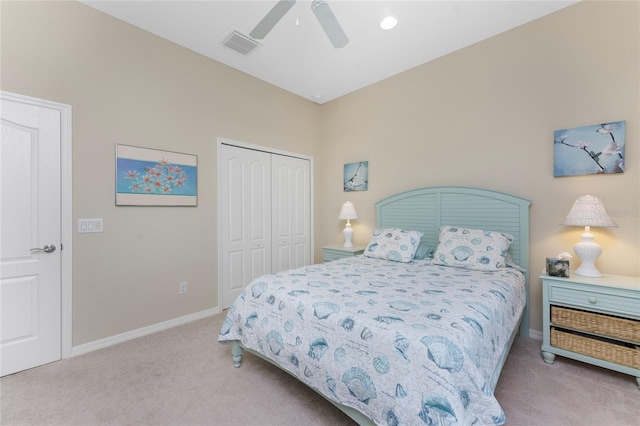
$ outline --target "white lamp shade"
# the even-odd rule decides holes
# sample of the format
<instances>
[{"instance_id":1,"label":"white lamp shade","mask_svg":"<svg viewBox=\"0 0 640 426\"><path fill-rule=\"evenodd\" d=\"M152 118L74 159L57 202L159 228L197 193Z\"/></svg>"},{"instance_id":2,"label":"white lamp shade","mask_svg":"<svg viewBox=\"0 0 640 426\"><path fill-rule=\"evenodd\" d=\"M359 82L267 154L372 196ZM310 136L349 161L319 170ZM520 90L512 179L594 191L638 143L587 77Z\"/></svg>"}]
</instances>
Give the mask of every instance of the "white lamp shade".
<instances>
[{"instance_id":1,"label":"white lamp shade","mask_svg":"<svg viewBox=\"0 0 640 426\"><path fill-rule=\"evenodd\" d=\"M595 266L595 262L602 252L601 247L594 241L594 237L590 232L590 226L601 227L616 227L618 226L608 214L602 202L596 197L589 195L579 196L575 202L561 225L570 226L585 226L585 231L581 236L581 241L575 244L574 251L581 261L580 266L574 271L578 275L592 277L599 277L602 275Z\"/></svg>"},{"instance_id":2,"label":"white lamp shade","mask_svg":"<svg viewBox=\"0 0 640 426\"><path fill-rule=\"evenodd\" d=\"M346 201L342 206L338 219L343 220L347 220L356 219L358 218L357 213L354 206L350 201Z\"/></svg>"},{"instance_id":3,"label":"white lamp shade","mask_svg":"<svg viewBox=\"0 0 640 426\"><path fill-rule=\"evenodd\" d=\"M585 226L608 227L617 227L618 225L614 222L606 211L603 203L597 197L589 195L579 196L574 203L571 209L564 220L560 225L571 226Z\"/></svg>"}]
</instances>

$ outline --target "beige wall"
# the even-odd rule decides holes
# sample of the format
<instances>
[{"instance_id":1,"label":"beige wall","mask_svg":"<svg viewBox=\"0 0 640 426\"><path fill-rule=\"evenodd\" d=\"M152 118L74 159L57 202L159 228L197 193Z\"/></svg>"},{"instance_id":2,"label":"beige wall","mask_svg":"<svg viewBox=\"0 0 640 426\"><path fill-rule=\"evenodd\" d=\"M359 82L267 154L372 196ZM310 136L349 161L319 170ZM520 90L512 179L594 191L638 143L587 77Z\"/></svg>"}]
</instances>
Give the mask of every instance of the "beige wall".
<instances>
[{"instance_id":1,"label":"beige wall","mask_svg":"<svg viewBox=\"0 0 640 426\"><path fill-rule=\"evenodd\" d=\"M104 217L104 234L73 234L73 346L78 345L218 306L217 272L216 139L221 137L314 156L319 145L319 106L75 2L29 2L15 3L2 1L2 89L73 105L73 219L85 217ZM115 144L127 144L189 153L198 155L198 208L114 207ZM177 295L180 281L188 281L190 291L184 296Z\"/></svg>"},{"instance_id":2,"label":"beige wall","mask_svg":"<svg viewBox=\"0 0 640 426\"><path fill-rule=\"evenodd\" d=\"M454 53L324 105L322 110L325 186L318 188L317 218L329 217L321 226L322 234L333 235L333 241L340 241L343 224L333 218L346 198L354 203L360 218L353 222L355 243L365 244L375 223L374 202L394 193L424 186L445 185L469 185L506 192L531 200L531 329L542 330L541 281L537 278L546 258L571 249L579 239L581 229L559 226L577 196L587 194L599 196L614 215L619 228L591 229L605 252L596 264L603 273L639 275L640 251L639 209L640 205L640 121L640 2L584 2ZM557 130L626 119L626 173L602 176L553 177L553 131ZM344 194L341 185L343 163L369 160L369 191Z\"/></svg>"},{"instance_id":3,"label":"beige wall","mask_svg":"<svg viewBox=\"0 0 640 426\"><path fill-rule=\"evenodd\" d=\"M540 282L536 277L546 256L570 249L579 236L579 229L558 226L576 197L589 192L602 198L621 228L594 230L605 251L597 265L605 272L639 275L639 153L638 130L640 86L639 3L584 2L417 68L324 105L319 106L74 2L2 2L1 89L73 105L73 218L104 217L105 233L73 235L73 345L78 345L217 306L216 137L222 137L314 156L316 260L320 260L319 246L340 241L343 224L336 219L341 203L349 197L355 204L361 219L354 222L355 241L364 244L375 223L373 202L400 191L431 185L470 185L512 193L531 200L532 328L541 330ZM198 208L142 208L114 206L114 155L116 142L196 154L199 162ZM616 120L627 120L627 171L620 175L553 178L553 130ZM369 160L370 191L346 194L341 189L343 163ZM177 282L189 281L189 295L177 296Z\"/></svg>"}]
</instances>

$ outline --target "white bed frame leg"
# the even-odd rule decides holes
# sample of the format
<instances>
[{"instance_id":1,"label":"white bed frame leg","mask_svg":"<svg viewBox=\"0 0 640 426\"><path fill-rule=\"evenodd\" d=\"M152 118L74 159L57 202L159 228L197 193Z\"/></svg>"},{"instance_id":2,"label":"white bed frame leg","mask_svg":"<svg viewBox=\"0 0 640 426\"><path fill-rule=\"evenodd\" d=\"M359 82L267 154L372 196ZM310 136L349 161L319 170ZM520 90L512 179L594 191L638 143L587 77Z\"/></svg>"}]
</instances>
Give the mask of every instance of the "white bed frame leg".
<instances>
[{"instance_id":1,"label":"white bed frame leg","mask_svg":"<svg viewBox=\"0 0 640 426\"><path fill-rule=\"evenodd\" d=\"M233 364L235 368L239 368L241 365L242 358L243 352L243 348L240 343L239 341L233 341L231 350L233 358Z\"/></svg>"}]
</instances>

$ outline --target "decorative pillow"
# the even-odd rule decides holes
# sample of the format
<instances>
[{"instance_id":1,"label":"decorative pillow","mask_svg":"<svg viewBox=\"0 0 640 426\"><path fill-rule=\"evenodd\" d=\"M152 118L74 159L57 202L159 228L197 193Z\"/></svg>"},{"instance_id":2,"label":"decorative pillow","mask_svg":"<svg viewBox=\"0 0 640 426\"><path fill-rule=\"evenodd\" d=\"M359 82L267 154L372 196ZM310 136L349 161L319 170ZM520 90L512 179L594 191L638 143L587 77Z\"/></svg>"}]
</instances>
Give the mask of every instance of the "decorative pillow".
<instances>
[{"instance_id":1,"label":"decorative pillow","mask_svg":"<svg viewBox=\"0 0 640 426\"><path fill-rule=\"evenodd\" d=\"M421 240L418 246L414 255L414 259L419 260L421 260L427 258L433 258L433 252L434 252L433 248L429 246L426 242L422 241Z\"/></svg>"},{"instance_id":2,"label":"decorative pillow","mask_svg":"<svg viewBox=\"0 0 640 426\"><path fill-rule=\"evenodd\" d=\"M505 267L506 259L509 247L514 238L512 235L498 232L464 228L446 225L441 227L438 244L434 256L434 264L449 266L461 267L469 269L489 271Z\"/></svg>"},{"instance_id":3,"label":"decorative pillow","mask_svg":"<svg viewBox=\"0 0 640 426\"><path fill-rule=\"evenodd\" d=\"M403 230L396 228L382 229L376 228L373 233L368 245L363 254L368 257L377 258L401 262L409 262L413 260L416 251L423 233L416 231Z\"/></svg>"}]
</instances>

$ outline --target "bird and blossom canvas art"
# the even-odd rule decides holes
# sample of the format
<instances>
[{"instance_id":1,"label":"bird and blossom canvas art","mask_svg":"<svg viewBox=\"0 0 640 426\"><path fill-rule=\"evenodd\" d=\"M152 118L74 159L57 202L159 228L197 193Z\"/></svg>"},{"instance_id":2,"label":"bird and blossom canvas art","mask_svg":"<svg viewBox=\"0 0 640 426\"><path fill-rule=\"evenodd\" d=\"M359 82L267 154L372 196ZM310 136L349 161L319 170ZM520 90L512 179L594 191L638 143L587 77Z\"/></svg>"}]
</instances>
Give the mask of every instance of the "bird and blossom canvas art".
<instances>
[{"instance_id":1,"label":"bird and blossom canvas art","mask_svg":"<svg viewBox=\"0 0 640 426\"><path fill-rule=\"evenodd\" d=\"M368 190L368 160L359 162L344 164L344 176L343 183L344 191L364 191Z\"/></svg>"},{"instance_id":2,"label":"bird and blossom canvas art","mask_svg":"<svg viewBox=\"0 0 640 426\"><path fill-rule=\"evenodd\" d=\"M116 145L116 206L197 206L197 156L188 154L124 145Z\"/></svg>"},{"instance_id":3,"label":"bird and blossom canvas art","mask_svg":"<svg viewBox=\"0 0 640 426\"><path fill-rule=\"evenodd\" d=\"M554 132L554 177L597 174L608 174L623 173L625 166L625 133L626 121L617 121L570 129L558 130Z\"/></svg>"}]
</instances>

